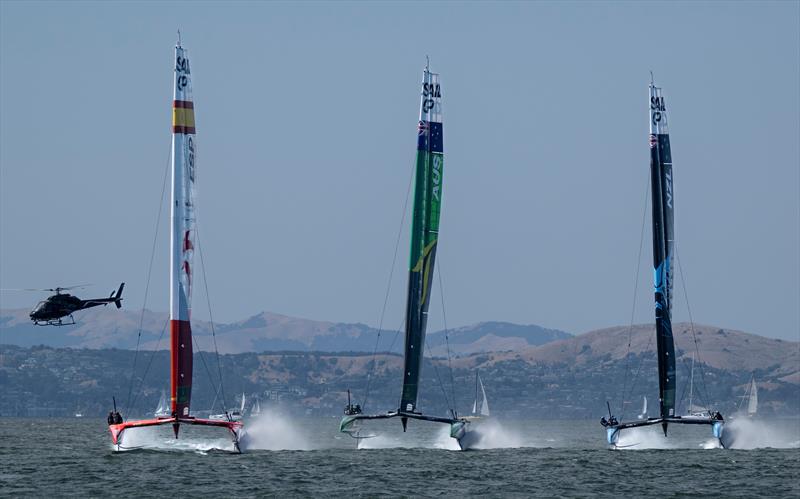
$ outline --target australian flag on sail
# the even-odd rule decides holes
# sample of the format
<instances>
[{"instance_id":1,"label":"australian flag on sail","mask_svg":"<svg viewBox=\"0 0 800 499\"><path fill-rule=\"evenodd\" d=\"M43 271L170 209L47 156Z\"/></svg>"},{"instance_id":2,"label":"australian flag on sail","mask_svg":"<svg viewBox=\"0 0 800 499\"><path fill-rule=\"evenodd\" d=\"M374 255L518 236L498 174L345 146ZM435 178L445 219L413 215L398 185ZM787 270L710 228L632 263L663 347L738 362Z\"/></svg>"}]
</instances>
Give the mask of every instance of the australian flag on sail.
<instances>
[{"instance_id":1,"label":"australian flag on sail","mask_svg":"<svg viewBox=\"0 0 800 499\"><path fill-rule=\"evenodd\" d=\"M418 126L418 150L434 152L439 153L443 153L443 142L442 123L425 121L419 121Z\"/></svg>"}]
</instances>

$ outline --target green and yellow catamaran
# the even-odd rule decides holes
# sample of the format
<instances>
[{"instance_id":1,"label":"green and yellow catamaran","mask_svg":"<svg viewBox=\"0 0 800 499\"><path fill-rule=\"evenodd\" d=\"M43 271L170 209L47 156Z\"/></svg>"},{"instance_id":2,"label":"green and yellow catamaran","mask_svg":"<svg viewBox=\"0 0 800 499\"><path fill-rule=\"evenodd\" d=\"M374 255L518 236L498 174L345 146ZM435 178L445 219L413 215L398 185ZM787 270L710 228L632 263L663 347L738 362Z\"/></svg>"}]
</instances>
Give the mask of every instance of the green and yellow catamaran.
<instances>
[{"instance_id":1,"label":"green and yellow catamaran","mask_svg":"<svg viewBox=\"0 0 800 499\"><path fill-rule=\"evenodd\" d=\"M421 87L420 116L417 128L418 134L413 213L405 326L404 368L402 390L398 409L384 413L371 415L361 413L361 407L348 403L340 427L341 431L357 437L356 430L358 421L399 417L405 432L409 419L437 422L451 425L450 436L458 441L461 448L465 448L468 422L465 418L459 418L453 410L448 418L423 414L417 406L419 387L428 314L437 248L442 195L443 157L442 92L438 73L432 73L426 64Z\"/></svg>"}]
</instances>

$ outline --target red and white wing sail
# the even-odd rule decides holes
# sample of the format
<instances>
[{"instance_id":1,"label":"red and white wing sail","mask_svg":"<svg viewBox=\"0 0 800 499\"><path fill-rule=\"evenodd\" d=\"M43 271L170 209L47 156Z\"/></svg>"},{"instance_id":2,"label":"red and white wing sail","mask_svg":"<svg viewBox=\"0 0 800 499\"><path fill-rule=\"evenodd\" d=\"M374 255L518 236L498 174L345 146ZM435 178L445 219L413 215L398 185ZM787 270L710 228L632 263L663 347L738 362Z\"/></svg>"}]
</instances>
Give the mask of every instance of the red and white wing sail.
<instances>
[{"instance_id":1,"label":"red and white wing sail","mask_svg":"<svg viewBox=\"0 0 800 499\"><path fill-rule=\"evenodd\" d=\"M192 375L192 343L190 321L194 269L193 262L195 243L195 222L194 193L196 176L195 161L196 156L194 107L192 99L191 73L187 51L178 44L175 49L174 92L172 128L173 133L172 148L172 192L171 215L172 224L170 278L171 388L171 405L173 413L178 416L188 416L191 397Z\"/></svg>"}]
</instances>

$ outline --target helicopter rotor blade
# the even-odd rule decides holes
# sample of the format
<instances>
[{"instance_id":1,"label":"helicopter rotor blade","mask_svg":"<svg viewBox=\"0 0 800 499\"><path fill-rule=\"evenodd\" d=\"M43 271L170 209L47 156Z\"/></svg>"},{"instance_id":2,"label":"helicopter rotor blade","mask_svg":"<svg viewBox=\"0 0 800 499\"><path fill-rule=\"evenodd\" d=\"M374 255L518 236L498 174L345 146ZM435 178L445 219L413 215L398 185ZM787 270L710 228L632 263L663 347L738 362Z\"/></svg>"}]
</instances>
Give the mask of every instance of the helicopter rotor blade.
<instances>
[{"instance_id":1,"label":"helicopter rotor blade","mask_svg":"<svg viewBox=\"0 0 800 499\"><path fill-rule=\"evenodd\" d=\"M87 287L93 284L81 284L67 287L45 288L6 288L0 289L0 291L6 292L9 291L42 291L57 292L75 289Z\"/></svg>"},{"instance_id":2,"label":"helicopter rotor blade","mask_svg":"<svg viewBox=\"0 0 800 499\"><path fill-rule=\"evenodd\" d=\"M67 287L59 287L48 289L46 290L49 291L57 292L75 289L82 288L93 285L91 284L83 284L79 285L75 285Z\"/></svg>"}]
</instances>

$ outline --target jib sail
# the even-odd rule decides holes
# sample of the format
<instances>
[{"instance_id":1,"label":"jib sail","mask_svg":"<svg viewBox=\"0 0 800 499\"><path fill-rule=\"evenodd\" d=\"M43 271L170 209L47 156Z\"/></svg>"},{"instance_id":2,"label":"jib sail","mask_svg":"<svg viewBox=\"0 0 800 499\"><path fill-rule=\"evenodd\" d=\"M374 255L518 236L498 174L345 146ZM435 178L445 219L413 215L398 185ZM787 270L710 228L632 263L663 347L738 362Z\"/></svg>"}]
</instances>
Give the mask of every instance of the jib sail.
<instances>
[{"instance_id":1,"label":"jib sail","mask_svg":"<svg viewBox=\"0 0 800 499\"><path fill-rule=\"evenodd\" d=\"M438 237L442 190L443 156L443 137L441 99L441 88L438 74L431 73L426 66L423 75L420 114L418 125L418 133L414 199L405 330L405 359L400 411L416 412L420 374L422 361Z\"/></svg>"},{"instance_id":2,"label":"jib sail","mask_svg":"<svg viewBox=\"0 0 800 499\"><path fill-rule=\"evenodd\" d=\"M654 269L655 315L658 361L660 416L664 418L674 416L676 383L676 375L674 346L671 319L673 276L672 264L674 239L674 207L673 172L665 102L660 88L651 83L650 88L650 131L652 215Z\"/></svg>"}]
</instances>

